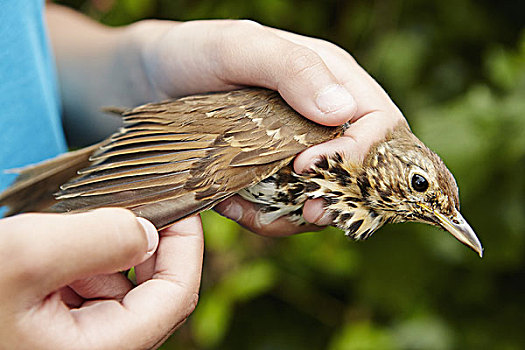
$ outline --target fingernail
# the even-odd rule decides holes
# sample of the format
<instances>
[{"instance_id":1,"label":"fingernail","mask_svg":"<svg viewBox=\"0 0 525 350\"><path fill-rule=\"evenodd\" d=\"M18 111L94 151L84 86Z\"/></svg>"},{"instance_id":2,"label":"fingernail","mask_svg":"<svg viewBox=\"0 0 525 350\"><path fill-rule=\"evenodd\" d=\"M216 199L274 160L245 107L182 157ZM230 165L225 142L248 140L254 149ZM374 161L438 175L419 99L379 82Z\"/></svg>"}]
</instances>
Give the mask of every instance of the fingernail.
<instances>
[{"instance_id":1,"label":"fingernail","mask_svg":"<svg viewBox=\"0 0 525 350\"><path fill-rule=\"evenodd\" d=\"M316 220L315 220L314 224L320 226L324 226L331 225L333 222L333 218L332 214L325 210L320 217Z\"/></svg>"},{"instance_id":2,"label":"fingernail","mask_svg":"<svg viewBox=\"0 0 525 350\"><path fill-rule=\"evenodd\" d=\"M155 226L148 220L141 217L137 217L138 222L142 225L146 234L148 245L147 255L154 255L152 254L156 251L159 241L159 237L158 232Z\"/></svg>"},{"instance_id":3,"label":"fingernail","mask_svg":"<svg viewBox=\"0 0 525 350\"><path fill-rule=\"evenodd\" d=\"M324 113L331 113L343 109L354 110L356 103L352 96L342 85L338 84L333 84L323 88L319 93L318 91L316 102L319 109Z\"/></svg>"},{"instance_id":4,"label":"fingernail","mask_svg":"<svg viewBox=\"0 0 525 350\"><path fill-rule=\"evenodd\" d=\"M310 159L308 163L304 165L304 168L300 170L300 174L303 174L308 173L313 171L314 166L318 164L321 160L321 158L319 157L315 157L311 159Z\"/></svg>"},{"instance_id":5,"label":"fingernail","mask_svg":"<svg viewBox=\"0 0 525 350\"><path fill-rule=\"evenodd\" d=\"M242 206L233 200L231 200L229 204L227 206L222 213L225 216L235 221L240 221L242 218L243 214L243 210Z\"/></svg>"}]
</instances>

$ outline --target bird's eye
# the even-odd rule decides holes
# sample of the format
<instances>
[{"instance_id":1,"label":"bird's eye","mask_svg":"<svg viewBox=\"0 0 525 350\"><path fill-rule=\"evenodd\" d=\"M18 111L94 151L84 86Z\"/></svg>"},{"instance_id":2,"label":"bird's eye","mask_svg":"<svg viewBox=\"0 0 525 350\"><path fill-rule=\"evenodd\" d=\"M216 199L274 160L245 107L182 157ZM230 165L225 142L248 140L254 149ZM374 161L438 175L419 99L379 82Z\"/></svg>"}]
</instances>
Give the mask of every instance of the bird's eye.
<instances>
[{"instance_id":1,"label":"bird's eye","mask_svg":"<svg viewBox=\"0 0 525 350\"><path fill-rule=\"evenodd\" d=\"M411 180L411 184L413 189L419 192L423 192L426 191L429 186L429 184L427 180L422 176L418 174L414 174Z\"/></svg>"}]
</instances>

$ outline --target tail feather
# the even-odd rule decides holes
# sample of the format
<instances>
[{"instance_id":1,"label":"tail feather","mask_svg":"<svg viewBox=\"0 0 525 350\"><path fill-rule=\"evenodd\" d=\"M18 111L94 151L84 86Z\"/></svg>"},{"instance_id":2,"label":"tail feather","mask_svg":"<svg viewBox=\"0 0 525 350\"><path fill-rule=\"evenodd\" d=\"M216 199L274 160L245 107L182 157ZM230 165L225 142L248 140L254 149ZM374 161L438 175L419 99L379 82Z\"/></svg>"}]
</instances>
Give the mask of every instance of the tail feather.
<instances>
[{"instance_id":1,"label":"tail feather","mask_svg":"<svg viewBox=\"0 0 525 350\"><path fill-rule=\"evenodd\" d=\"M18 169L14 169L11 171L19 174L14 183L6 190L0 194L0 207L4 206L8 208L6 216L14 215L25 212L34 211L45 211L55 203L54 193L59 190L59 186L76 176L79 169L86 167L89 163L89 157L94 151L100 147L100 144L97 144L75 151L63 154L49 160L22 168Z\"/></svg>"}]
</instances>

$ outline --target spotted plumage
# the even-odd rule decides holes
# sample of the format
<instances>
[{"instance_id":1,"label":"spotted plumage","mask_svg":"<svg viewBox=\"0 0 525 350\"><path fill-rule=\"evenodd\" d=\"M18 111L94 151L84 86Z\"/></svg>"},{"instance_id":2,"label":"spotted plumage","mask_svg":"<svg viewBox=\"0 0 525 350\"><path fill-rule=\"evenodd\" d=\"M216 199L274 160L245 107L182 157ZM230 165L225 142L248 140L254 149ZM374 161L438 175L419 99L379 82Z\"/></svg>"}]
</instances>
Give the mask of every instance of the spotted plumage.
<instances>
[{"instance_id":1,"label":"spotted plumage","mask_svg":"<svg viewBox=\"0 0 525 350\"><path fill-rule=\"evenodd\" d=\"M58 190L52 211L64 212L84 210L105 206L125 207L150 220L159 228L165 227L182 218L210 208L220 201L237 193L246 199L261 206L260 224L267 224L285 215L295 224L303 224L302 207L307 199L323 198L335 225L355 239L366 239L385 223L407 221L419 221L443 227L461 241L481 254L482 248L474 233L460 214L456 182L439 157L414 136L405 123L400 123L384 139L373 146L362 164L354 164L342 153L323 158L305 175L296 174L290 166L294 156L308 147L337 137L345 131L343 127L325 127L309 121L295 112L274 92L262 89L244 89L230 92L191 96L176 100L144 105L123 113L124 127L102 143L23 170L17 182L0 196L0 205L10 206L10 214L47 208L52 200L51 193Z\"/></svg>"},{"instance_id":2,"label":"spotted plumage","mask_svg":"<svg viewBox=\"0 0 525 350\"><path fill-rule=\"evenodd\" d=\"M263 205L261 223L267 224L284 215L289 215L291 220L299 224L304 223L302 216L293 213L304 204L307 199L323 198L326 203L326 208L333 216L335 225L354 239L367 239L379 228L387 222L417 221L424 222L429 220L417 204L422 200L416 191L410 188L411 173L424 173L430 179L432 174L437 174L432 190L425 194L423 200L431 207L439 208L447 215L451 215L460 208L455 181L439 157L425 146L413 135L405 124L401 123L382 141L373 146L362 165L352 164L342 153L322 158L306 175L297 175L289 166L282 169L259 184L243 189L238 193L245 199ZM440 225L435 220L431 222Z\"/></svg>"}]
</instances>

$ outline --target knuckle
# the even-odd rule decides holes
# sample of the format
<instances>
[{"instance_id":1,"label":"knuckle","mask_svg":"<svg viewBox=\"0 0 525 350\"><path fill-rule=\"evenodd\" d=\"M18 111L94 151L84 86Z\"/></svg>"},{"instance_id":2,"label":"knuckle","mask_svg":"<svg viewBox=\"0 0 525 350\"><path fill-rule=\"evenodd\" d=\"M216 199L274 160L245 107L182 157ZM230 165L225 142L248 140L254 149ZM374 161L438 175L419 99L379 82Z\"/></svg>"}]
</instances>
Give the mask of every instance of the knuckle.
<instances>
[{"instance_id":1,"label":"knuckle","mask_svg":"<svg viewBox=\"0 0 525 350\"><path fill-rule=\"evenodd\" d=\"M255 233L260 234L263 229L257 222L256 216L256 212L252 210L246 210L243 214L242 218L238 220L236 222L244 228L250 231Z\"/></svg>"},{"instance_id":2,"label":"knuckle","mask_svg":"<svg viewBox=\"0 0 525 350\"><path fill-rule=\"evenodd\" d=\"M263 27L261 24L253 20L246 19L242 19L240 20L236 20L230 21L230 28L240 35L247 33L247 32L252 33L255 31L260 31Z\"/></svg>"},{"instance_id":3,"label":"knuckle","mask_svg":"<svg viewBox=\"0 0 525 350\"><path fill-rule=\"evenodd\" d=\"M186 310L184 319L188 318L194 311L196 308L199 300L199 296L198 292L197 292L192 293L192 294Z\"/></svg>"},{"instance_id":4,"label":"knuckle","mask_svg":"<svg viewBox=\"0 0 525 350\"><path fill-rule=\"evenodd\" d=\"M351 63L357 63L354 57L347 51L341 47L331 42L321 39L316 38L312 40L316 45L318 47L322 50L326 52L330 52L342 58L348 59Z\"/></svg>"},{"instance_id":5,"label":"knuckle","mask_svg":"<svg viewBox=\"0 0 525 350\"><path fill-rule=\"evenodd\" d=\"M239 51L251 47L257 42L256 38L260 37L264 31L264 27L260 24L251 20L223 20L218 27L212 34L214 38L206 48L215 66L216 74L222 78L226 79L230 76L235 74L236 63L232 65L232 62L237 62L239 58Z\"/></svg>"},{"instance_id":6,"label":"knuckle","mask_svg":"<svg viewBox=\"0 0 525 350\"><path fill-rule=\"evenodd\" d=\"M385 109L384 115L385 121L385 125L392 127L396 126L398 123L403 122L407 123L407 122L403 114L396 105L392 102L389 102L390 106Z\"/></svg>"},{"instance_id":7,"label":"knuckle","mask_svg":"<svg viewBox=\"0 0 525 350\"><path fill-rule=\"evenodd\" d=\"M406 120L404 116L397 106L395 106L395 111L392 115L392 119L397 123L398 122L405 121L406 123Z\"/></svg>"},{"instance_id":8,"label":"knuckle","mask_svg":"<svg viewBox=\"0 0 525 350\"><path fill-rule=\"evenodd\" d=\"M316 74L318 70L322 68L323 62L321 58L317 53L310 49L306 47L298 45L294 48L288 52L285 62L288 68L290 76L305 76L310 77Z\"/></svg>"},{"instance_id":9,"label":"knuckle","mask_svg":"<svg viewBox=\"0 0 525 350\"><path fill-rule=\"evenodd\" d=\"M232 46L230 45L238 45L240 41L241 43L247 40L252 41L254 36L255 36L259 33L261 33L264 27L260 24L252 20L225 20L222 24L222 28L218 33L220 37L219 45L221 45L216 47L222 47L227 48Z\"/></svg>"},{"instance_id":10,"label":"knuckle","mask_svg":"<svg viewBox=\"0 0 525 350\"><path fill-rule=\"evenodd\" d=\"M76 292L81 291L82 296L87 299L87 298L91 298L96 297L98 292L100 292L100 284L98 278L100 276L94 276L86 278L74 282L70 285Z\"/></svg>"}]
</instances>

